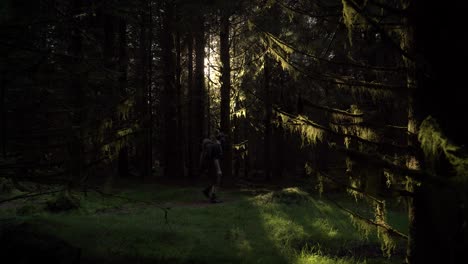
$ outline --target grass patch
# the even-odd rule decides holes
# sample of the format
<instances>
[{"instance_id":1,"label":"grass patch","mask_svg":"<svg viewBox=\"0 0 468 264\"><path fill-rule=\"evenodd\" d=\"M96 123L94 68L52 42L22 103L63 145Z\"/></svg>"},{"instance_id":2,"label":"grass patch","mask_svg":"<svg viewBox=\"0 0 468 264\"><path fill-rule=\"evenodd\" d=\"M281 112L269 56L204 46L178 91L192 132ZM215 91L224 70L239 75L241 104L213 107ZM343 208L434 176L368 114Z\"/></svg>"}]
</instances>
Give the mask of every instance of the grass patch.
<instances>
[{"instance_id":1,"label":"grass patch","mask_svg":"<svg viewBox=\"0 0 468 264\"><path fill-rule=\"evenodd\" d=\"M31 223L42 232L55 235L77 248L81 248L82 256L82 263L124 263L128 262L145 263L339 263L401 263L401 256L395 256L389 259L383 257L379 251L380 245L375 235L365 237L353 227L349 217L333 205L296 188L291 188L259 195L252 195L247 191L232 190L223 192L221 198L226 202L218 204L208 204L202 195L201 188L175 187L145 185L119 190L113 190L116 195L132 198L127 200L116 197L104 196L90 191L87 196L80 195L80 209L57 213L43 212L29 215L23 214L24 221ZM159 206L169 207L167 224L163 210ZM388 215L399 219L400 215L396 212Z\"/></svg>"}]
</instances>

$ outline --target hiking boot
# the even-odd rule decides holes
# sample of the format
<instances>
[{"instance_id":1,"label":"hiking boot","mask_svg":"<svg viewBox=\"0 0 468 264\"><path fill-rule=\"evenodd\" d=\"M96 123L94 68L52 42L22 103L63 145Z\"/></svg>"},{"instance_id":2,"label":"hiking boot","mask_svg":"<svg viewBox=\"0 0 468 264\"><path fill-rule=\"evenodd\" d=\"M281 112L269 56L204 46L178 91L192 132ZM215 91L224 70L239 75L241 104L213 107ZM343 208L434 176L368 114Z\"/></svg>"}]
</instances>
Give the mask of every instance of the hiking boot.
<instances>
[{"instance_id":1,"label":"hiking boot","mask_svg":"<svg viewBox=\"0 0 468 264\"><path fill-rule=\"evenodd\" d=\"M217 199L215 194L213 194L210 200L211 203L218 203L223 202Z\"/></svg>"},{"instance_id":2,"label":"hiking boot","mask_svg":"<svg viewBox=\"0 0 468 264\"><path fill-rule=\"evenodd\" d=\"M217 199L211 199L210 202L213 203L222 203L222 201Z\"/></svg>"}]
</instances>

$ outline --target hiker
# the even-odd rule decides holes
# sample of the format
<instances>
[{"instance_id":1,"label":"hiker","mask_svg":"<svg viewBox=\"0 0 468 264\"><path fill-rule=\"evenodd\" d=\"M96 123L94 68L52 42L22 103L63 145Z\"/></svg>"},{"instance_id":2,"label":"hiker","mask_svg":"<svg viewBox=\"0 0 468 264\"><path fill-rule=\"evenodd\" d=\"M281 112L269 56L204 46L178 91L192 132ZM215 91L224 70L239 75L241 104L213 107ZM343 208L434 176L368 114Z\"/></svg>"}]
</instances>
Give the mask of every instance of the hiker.
<instances>
[{"instance_id":1,"label":"hiker","mask_svg":"<svg viewBox=\"0 0 468 264\"><path fill-rule=\"evenodd\" d=\"M218 190L221 182L222 174L220 163L220 161L222 158L222 143L220 142L224 140L222 132L215 136L213 135L208 138L205 138L202 142L202 150L200 158L200 163L201 173L207 171L210 177L211 184L203 190L203 194L213 203L220 202L216 196ZM215 169L216 176L213 176L212 169Z\"/></svg>"}]
</instances>

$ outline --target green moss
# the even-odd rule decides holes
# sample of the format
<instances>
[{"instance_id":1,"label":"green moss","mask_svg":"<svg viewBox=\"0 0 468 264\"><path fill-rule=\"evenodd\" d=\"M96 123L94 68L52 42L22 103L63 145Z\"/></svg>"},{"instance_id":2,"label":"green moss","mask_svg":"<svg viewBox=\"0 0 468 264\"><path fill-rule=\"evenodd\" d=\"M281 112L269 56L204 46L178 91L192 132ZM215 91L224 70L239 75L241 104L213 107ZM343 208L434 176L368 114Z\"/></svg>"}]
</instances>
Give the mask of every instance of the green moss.
<instances>
[{"instance_id":1,"label":"green moss","mask_svg":"<svg viewBox=\"0 0 468 264\"><path fill-rule=\"evenodd\" d=\"M295 204L302 204L310 201L310 197L308 193L296 187L286 188L279 191L276 191L261 195L257 196L258 201L265 203L272 203Z\"/></svg>"}]
</instances>

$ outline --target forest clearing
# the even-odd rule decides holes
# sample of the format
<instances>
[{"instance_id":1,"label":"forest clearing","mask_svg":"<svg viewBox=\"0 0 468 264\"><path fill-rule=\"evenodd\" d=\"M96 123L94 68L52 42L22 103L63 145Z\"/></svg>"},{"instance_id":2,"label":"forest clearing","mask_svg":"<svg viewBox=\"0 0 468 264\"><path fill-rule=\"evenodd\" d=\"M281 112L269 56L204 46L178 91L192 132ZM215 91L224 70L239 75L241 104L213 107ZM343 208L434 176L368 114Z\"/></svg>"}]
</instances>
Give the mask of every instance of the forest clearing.
<instances>
[{"instance_id":1,"label":"forest clearing","mask_svg":"<svg viewBox=\"0 0 468 264\"><path fill-rule=\"evenodd\" d=\"M112 191L112 195L104 195L90 190L86 197L82 192L72 194L81 204L80 208L61 212L50 211L48 200L57 200L57 195L44 195L40 199L31 198L24 203L5 203L0 206L1 221L10 231L16 228L21 229L20 234L29 240L23 238L3 236L2 249L8 249L1 254L3 260L19 259L25 263L42 260L52 263L76 263L78 257L82 263L338 263L342 264L367 263L400 263L404 257L404 240L393 241L396 250L387 256L373 229L359 230L348 215L330 201L294 187L274 190L246 188L227 190L223 192L223 203L212 204L200 193L201 188L146 184ZM390 209L388 222L402 230L408 229L404 212ZM333 196L344 205L352 207L358 204L338 194ZM365 216L373 213L363 208L356 208ZM56 261L45 253L55 249ZM24 250L32 252L24 256Z\"/></svg>"}]
</instances>

